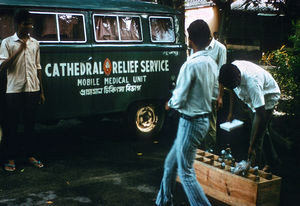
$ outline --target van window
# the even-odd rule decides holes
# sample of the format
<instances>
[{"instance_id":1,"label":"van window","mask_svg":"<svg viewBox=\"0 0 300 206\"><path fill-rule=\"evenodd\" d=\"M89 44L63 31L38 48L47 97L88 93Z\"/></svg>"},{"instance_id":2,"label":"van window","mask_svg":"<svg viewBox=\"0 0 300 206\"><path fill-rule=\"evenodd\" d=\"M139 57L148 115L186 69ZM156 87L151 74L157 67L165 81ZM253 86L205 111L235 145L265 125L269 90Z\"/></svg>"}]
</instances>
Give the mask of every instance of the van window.
<instances>
[{"instance_id":1,"label":"van window","mask_svg":"<svg viewBox=\"0 0 300 206\"><path fill-rule=\"evenodd\" d=\"M175 36L173 23L173 19L170 17L150 17L149 19L150 23L150 27L151 39L152 42L174 42L175 40Z\"/></svg>"},{"instance_id":2,"label":"van window","mask_svg":"<svg viewBox=\"0 0 300 206\"><path fill-rule=\"evenodd\" d=\"M59 20L60 40L63 41L85 41L84 32L83 16L79 15L61 14L59 15L58 16Z\"/></svg>"},{"instance_id":3,"label":"van window","mask_svg":"<svg viewBox=\"0 0 300 206\"><path fill-rule=\"evenodd\" d=\"M32 36L39 41L43 42L44 41L58 41L57 29L56 22L56 15L54 14L34 14L33 17L33 21L34 27L33 31Z\"/></svg>"},{"instance_id":4,"label":"van window","mask_svg":"<svg viewBox=\"0 0 300 206\"><path fill-rule=\"evenodd\" d=\"M142 40L141 33L140 21L139 17L130 17L126 16L124 17L120 17L119 21L120 25L121 36L121 40Z\"/></svg>"},{"instance_id":5,"label":"van window","mask_svg":"<svg viewBox=\"0 0 300 206\"><path fill-rule=\"evenodd\" d=\"M126 16L104 15L94 15L94 28L95 38L96 42L120 41L129 41L131 42L142 41L141 24L141 22L140 17L134 16Z\"/></svg>"},{"instance_id":6,"label":"van window","mask_svg":"<svg viewBox=\"0 0 300 206\"><path fill-rule=\"evenodd\" d=\"M14 21L13 16L12 14L4 13L1 10L0 15L0 40L4 40L3 39L10 36L14 34L15 30L14 29Z\"/></svg>"},{"instance_id":7,"label":"van window","mask_svg":"<svg viewBox=\"0 0 300 206\"><path fill-rule=\"evenodd\" d=\"M96 16L94 17L95 27L96 41L115 40L119 40L117 21L117 17L113 16Z\"/></svg>"},{"instance_id":8,"label":"van window","mask_svg":"<svg viewBox=\"0 0 300 206\"><path fill-rule=\"evenodd\" d=\"M55 13L35 12L31 12L33 15L34 28L33 31L32 36L41 42L70 42L81 43L86 41L85 31L84 16L80 14L67 14Z\"/></svg>"}]
</instances>

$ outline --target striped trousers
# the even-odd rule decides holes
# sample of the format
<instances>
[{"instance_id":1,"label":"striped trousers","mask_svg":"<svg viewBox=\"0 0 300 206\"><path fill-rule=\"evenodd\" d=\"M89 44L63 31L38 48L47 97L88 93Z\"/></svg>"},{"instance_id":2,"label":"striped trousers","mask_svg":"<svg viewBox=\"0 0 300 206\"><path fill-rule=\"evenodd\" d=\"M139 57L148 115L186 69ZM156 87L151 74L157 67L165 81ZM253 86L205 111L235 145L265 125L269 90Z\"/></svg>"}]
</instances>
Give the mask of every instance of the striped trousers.
<instances>
[{"instance_id":1,"label":"striped trousers","mask_svg":"<svg viewBox=\"0 0 300 206\"><path fill-rule=\"evenodd\" d=\"M195 172L193 166L196 154L197 149L203 140L209 128L209 120L208 115L204 115L197 118L189 120L185 119L181 117L179 121L177 136L172 147L167 156L165 160L164 167L164 172L159 191L156 200L156 204L159 206L173 205L173 193L177 175L179 176L181 182L186 195L191 206L211 206L202 188L198 182L196 178Z\"/></svg>"}]
</instances>

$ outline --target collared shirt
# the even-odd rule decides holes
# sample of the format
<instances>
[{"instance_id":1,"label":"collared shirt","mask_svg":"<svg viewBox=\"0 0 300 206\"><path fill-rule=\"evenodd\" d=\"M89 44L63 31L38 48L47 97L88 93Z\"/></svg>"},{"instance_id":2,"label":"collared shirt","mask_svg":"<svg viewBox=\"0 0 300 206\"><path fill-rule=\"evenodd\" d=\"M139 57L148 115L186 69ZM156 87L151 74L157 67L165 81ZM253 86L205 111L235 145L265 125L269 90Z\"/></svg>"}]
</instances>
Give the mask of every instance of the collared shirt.
<instances>
[{"instance_id":1,"label":"collared shirt","mask_svg":"<svg viewBox=\"0 0 300 206\"><path fill-rule=\"evenodd\" d=\"M40 60L40 49L38 41L31 37L26 42L27 46L17 57L10 68L8 69L7 74L7 93L33 92L40 90L40 83L38 78L37 71L41 69ZM14 35L7 38L3 40L1 44L0 55L0 64L5 60L12 56L17 51L21 44L22 40L18 37L16 33Z\"/></svg>"},{"instance_id":2,"label":"collared shirt","mask_svg":"<svg viewBox=\"0 0 300 206\"><path fill-rule=\"evenodd\" d=\"M219 76L219 71L222 65L226 64L227 58L227 51L225 46L218 41L214 39L212 39L209 45L203 50L200 52L204 55L208 55L217 63L218 67L218 73L217 73ZM218 96L219 92L219 86L218 82L215 86L213 96L213 100L216 100Z\"/></svg>"},{"instance_id":3,"label":"collared shirt","mask_svg":"<svg viewBox=\"0 0 300 206\"><path fill-rule=\"evenodd\" d=\"M211 104L214 85L217 83L217 65L213 59L207 55L203 55L200 51L191 55L187 60L182 66L179 73L175 89L171 98L168 103L169 106L188 116L192 116L205 114L211 112Z\"/></svg>"},{"instance_id":4,"label":"collared shirt","mask_svg":"<svg viewBox=\"0 0 300 206\"><path fill-rule=\"evenodd\" d=\"M257 65L248 61L235 61L231 63L237 66L241 73L241 82L239 86L234 89L234 91L238 97L250 107L253 112L255 112L255 109L264 106L266 110L274 108L278 101L280 97L280 90L278 85L270 73L265 70Z\"/></svg>"},{"instance_id":5,"label":"collared shirt","mask_svg":"<svg viewBox=\"0 0 300 206\"><path fill-rule=\"evenodd\" d=\"M208 54L210 55L213 60L215 60L218 66L218 71L219 71L222 65L226 64L227 58L227 51L225 46L218 41L213 38L208 47L205 48L205 51L209 52Z\"/></svg>"}]
</instances>

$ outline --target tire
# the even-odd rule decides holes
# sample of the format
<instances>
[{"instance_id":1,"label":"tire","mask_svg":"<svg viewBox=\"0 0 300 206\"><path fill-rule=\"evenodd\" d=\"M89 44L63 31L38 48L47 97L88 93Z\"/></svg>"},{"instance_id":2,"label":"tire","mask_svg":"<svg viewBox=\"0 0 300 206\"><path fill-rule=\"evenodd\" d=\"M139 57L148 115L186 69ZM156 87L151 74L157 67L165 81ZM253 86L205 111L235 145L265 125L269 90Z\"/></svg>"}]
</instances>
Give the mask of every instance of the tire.
<instances>
[{"instance_id":1,"label":"tire","mask_svg":"<svg viewBox=\"0 0 300 206\"><path fill-rule=\"evenodd\" d=\"M154 103L140 102L142 103L137 103L132 106L131 107L128 111L127 115L128 119L128 124L130 131L133 135L139 139L148 139L153 137L158 134L161 130L164 123L165 117L165 113L164 109L163 104L159 103Z\"/></svg>"}]
</instances>

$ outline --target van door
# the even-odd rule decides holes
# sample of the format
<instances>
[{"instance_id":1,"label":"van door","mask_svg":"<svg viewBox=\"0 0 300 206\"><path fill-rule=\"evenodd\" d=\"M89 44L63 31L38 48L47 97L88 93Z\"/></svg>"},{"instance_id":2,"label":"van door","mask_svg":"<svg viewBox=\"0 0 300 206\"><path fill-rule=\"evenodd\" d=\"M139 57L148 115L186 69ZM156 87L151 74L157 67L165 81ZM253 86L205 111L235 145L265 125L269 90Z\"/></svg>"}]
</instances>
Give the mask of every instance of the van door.
<instances>
[{"instance_id":1,"label":"van door","mask_svg":"<svg viewBox=\"0 0 300 206\"><path fill-rule=\"evenodd\" d=\"M143 76L138 74L139 60L143 52L140 52L138 48L142 47L143 38L141 26L141 18L139 15L131 14L121 14L94 13L92 17L93 19L93 27L94 41L93 46L94 56L93 54L94 63L97 62L99 66L101 66L102 73L98 76L100 84L101 94L94 97L95 103L93 110L101 113L106 112L116 112L125 111L130 103L139 96L140 98L141 96L142 85L133 82L133 76ZM98 105L100 101L102 105Z\"/></svg>"},{"instance_id":2,"label":"van door","mask_svg":"<svg viewBox=\"0 0 300 206\"><path fill-rule=\"evenodd\" d=\"M92 57L91 45L87 42L87 31L86 29L87 21L85 17L86 13L83 12L77 13L49 12L31 11L33 15L34 26L32 36L40 42L41 64L43 72L43 82L46 99L46 103L41 108L42 112L39 112L39 116L46 120L90 115L91 111L90 112L91 99L82 97L80 89L82 85L86 86L89 84L86 80L91 74L92 67L90 61Z\"/></svg>"}]
</instances>

